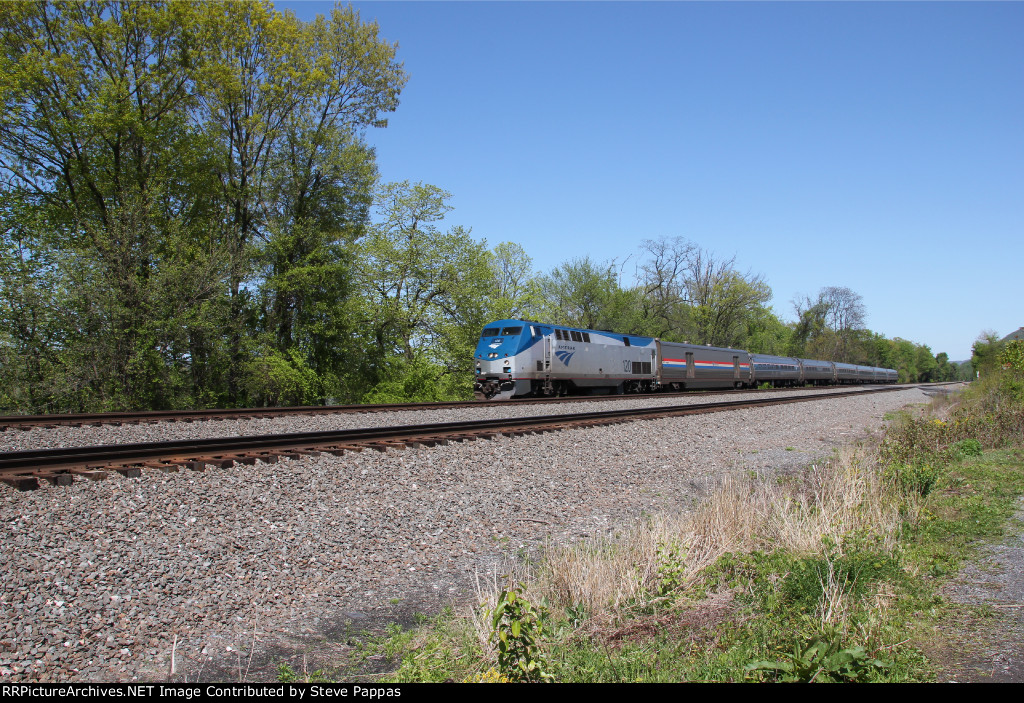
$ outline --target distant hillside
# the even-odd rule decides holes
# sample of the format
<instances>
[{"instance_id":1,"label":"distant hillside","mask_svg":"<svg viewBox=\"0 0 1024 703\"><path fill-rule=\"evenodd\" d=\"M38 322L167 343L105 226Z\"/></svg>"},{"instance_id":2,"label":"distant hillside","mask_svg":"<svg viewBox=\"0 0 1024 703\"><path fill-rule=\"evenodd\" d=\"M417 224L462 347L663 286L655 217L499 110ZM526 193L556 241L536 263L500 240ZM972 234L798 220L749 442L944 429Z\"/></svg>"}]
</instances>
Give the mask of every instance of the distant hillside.
<instances>
[{"instance_id":1,"label":"distant hillside","mask_svg":"<svg viewBox=\"0 0 1024 703\"><path fill-rule=\"evenodd\" d=\"M1009 334L1000 341L1007 342L1013 340L1019 340L1024 339L1024 327L1020 327L1016 331Z\"/></svg>"}]
</instances>

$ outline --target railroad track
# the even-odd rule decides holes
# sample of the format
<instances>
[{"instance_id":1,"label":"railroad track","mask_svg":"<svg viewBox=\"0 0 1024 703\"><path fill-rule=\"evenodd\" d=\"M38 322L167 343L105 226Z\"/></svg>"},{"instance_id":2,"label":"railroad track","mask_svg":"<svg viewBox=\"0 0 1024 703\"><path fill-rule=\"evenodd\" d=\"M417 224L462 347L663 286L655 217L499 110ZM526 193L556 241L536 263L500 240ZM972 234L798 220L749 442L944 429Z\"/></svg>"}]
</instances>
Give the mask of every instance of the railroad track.
<instances>
[{"instance_id":1,"label":"railroad track","mask_svg":"<svg viewBox=\"0 0 1024 703\"><path fill-rule=\"evenodd\" d=\"M590 426L614 424L635 420L686 415L846 397L905 389L909 386L887 387L778 398L756 398L685 405L566 414L373 428L115 445L107 445L21 451L0 453L0 481L20 490L34 490L44 481L63 486L70 485L76 477L101 481L114 472L129 478L139 477L143 468L177 472L183 468L200 471L210 466L226 468L238 463L251 465L258 461L274 463L283 458L298 458L326 453L337 455L370 450L383 451L408 447L427 446L506 435L516 436Z\"/></svg>"},{"instance_id":2,"label":"railroad track","mask_svg":"<svg viewBox=\"0 0 1024 703\"><path fill-rule=\"evenodd\" d=\"M154 424L160 422L179 422L188 423L213 420L261 419L287 416L370 413L480 407L527 404L549 404L627 400L657 397L662 398L753 392L796 392L802 390L820 390L820 386L762 389L722 389L694 390L675 393L656 393L621 395L576 396L552 398L529 398L500 401L445 401L410 403L338 405L328 406L306 406L166 411L148 411L0 416L0 431L12 429L29 430L33 428L78 427L86 426Z\"/></svg>"}]
</instances>

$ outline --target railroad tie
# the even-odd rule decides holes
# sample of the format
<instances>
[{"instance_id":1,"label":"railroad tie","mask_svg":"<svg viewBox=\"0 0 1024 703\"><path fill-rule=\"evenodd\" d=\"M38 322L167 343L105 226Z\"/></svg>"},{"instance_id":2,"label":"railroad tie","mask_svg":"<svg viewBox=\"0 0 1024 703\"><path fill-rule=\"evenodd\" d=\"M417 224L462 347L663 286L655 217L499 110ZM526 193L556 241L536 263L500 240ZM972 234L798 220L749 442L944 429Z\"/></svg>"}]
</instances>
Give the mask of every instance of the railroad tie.
<instances>
[{"instance_id":1,"label":"railroad tie","mask_svg":"<svg viewBox=\"0 0 1024 703\"><path fill-rule=\"evenodd\" d=\"M71 473L65 473L49 473L39 474L37 477L46 480L55 486L60 486L64 487L72 485L73 481L73 477Z\"/></svg>"},{"instance_id":2,"label":"railroad tie","mask_svg":"<svg viewBox=\"0 0 1024 703\"><path fill-rule=\"evenodd\" d=\"M172 473L177 472L181 469L180 465L175 463L155 462L146 462L142 464L142 468L150 468L159 470L165 473Z\"/></svg>"},{"instance_id":3,"label":"railroad tie","mask_svg":"<svg viewBox=\"0 0 1024 703\"><path fill-rule=\"evenodd\" d=\"M324 452L331 455L339 457L344 456L346 452L353 452L357 453L362 451L362 447L346 446L333 446L322 449Z\"/></svg>"},{"instance_id":4,"label":"railroad tie","mask_svg":"<svg viewBox=\"0 0 1024 703\"><path fill-rule=\"evenodd\" d=\"M379 442L370 442L365 445L369 448L379 452L385 453L388 448L399 450L406 448L406 443L403 441L381 441Z\"/></svg>"},{"instance_id":5,"label":"railroad tie","mask_svg":"<svg viewBox=\"0 0 1024 703\"><path fill-rule=\"evenodd\" d=\"M15 488L20 491L24 491L35 490L39 488L39 484L38 479L34 476L10 476L0 478L0 481Z\"/></svg>"},{"instance_id":6,"label":"railroad tie","mask_svg":"<svg viewBox=\"0 0 1024 703\"><path fill-rule=\"evenodd\" d=\"M94 469L69 469L70 473L86 478L93 481L106 480L109 474L105 471Z\"/></svg>"}]
</instances>

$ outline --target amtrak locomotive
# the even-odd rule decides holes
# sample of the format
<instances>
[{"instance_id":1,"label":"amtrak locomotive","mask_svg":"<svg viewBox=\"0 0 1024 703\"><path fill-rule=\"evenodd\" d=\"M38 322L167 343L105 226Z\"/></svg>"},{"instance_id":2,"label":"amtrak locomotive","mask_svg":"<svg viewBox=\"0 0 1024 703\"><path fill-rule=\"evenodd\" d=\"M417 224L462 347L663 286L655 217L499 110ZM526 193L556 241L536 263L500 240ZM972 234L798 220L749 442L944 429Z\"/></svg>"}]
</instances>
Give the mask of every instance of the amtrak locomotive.
<instances>
[{"instance_id":1,"label":"amtrak locomotive","mask_svg":"<svg viewBox=\"0 0 1024 703\"><path fill-rule=\"evenodd\" d=\"M895 383L898 375L894 370L825 361L752 354L744 350L668 342L657 338L542 324L523 320L499 320L484 328L474 355L476 373L475 394L478 399L503 399L526 396L557 396L575 394L615 394L702 388L733 388L752 387L766 382L775 386L812 384L823 385L846 383Z\"/></svg>"}]
</instances>

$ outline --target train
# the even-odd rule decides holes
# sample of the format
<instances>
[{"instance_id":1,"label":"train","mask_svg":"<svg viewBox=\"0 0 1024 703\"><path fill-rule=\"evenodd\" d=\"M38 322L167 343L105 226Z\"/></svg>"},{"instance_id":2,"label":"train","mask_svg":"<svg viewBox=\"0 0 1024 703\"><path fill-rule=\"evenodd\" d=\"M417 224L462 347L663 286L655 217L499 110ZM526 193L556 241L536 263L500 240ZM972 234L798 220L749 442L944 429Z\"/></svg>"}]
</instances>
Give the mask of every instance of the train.
<instances>
[{"instance_id":1,"label":"train","mask_svg":"<svg viewBox=\"0 0 1024 703\"><path fill-rule=\"evenodd\" d=\"M667 341L654 337L547 324L526 320L504 319L489 324L483 329L474 354L476 380L473 393L479 400L503 400L520 397L644 393L666 390L750 388L768 384L775 387L786 386L851 384L890 384L898 382L896 370L835 362L751 353L745 350Z\"/></svg>"}]
</instances>

